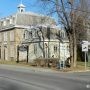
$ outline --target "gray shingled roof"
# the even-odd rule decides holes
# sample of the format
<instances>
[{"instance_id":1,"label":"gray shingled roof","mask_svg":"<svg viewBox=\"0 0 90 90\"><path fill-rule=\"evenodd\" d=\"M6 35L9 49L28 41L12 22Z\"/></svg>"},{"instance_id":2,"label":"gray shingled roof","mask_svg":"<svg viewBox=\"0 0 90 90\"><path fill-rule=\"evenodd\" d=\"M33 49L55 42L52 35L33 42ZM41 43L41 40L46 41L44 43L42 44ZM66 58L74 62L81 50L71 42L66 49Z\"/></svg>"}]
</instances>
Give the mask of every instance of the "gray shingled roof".
<instances>
[{"instance_id":1,"label":"gray shingled roof","mask_svg":"<svg viewBox=\"0 0 90 90\"><path fill-rule=\"evenodd\" d=\"M53 24L54 26L56 24L54 20L55 19L50 18L50 17L37 14L29 12L23 12L21 13L17 13L16 16L17 17L16 22L17 25L28 25L26 26L31 25L43 24L48 25L46 24L51 25Z\"/></svg>"},{"instance_id":2,"label":"gray shingled roof","mask_svg":"<svg viewBox=\"0 0 90 90\"><path fill-rule=\"evenodd\" d=\"M1 23L2 21L6 21L6 23L7 23L7 18L10 19L14 19L13 23L11 24L16 25L29 26L34 25L32 26L37 25L43 25L41 24L46 25L56 25L56 23L54 19L48 16L43 16L45 15L38 14L31 12L21 12L23 13L18 12L18 13L11 15L7 17L1 18L0 21L0 28L4 28L8 26L9 28L10 24L7 24L5 25L7 26L2 26Z\"/></svg>"}]
</instances>

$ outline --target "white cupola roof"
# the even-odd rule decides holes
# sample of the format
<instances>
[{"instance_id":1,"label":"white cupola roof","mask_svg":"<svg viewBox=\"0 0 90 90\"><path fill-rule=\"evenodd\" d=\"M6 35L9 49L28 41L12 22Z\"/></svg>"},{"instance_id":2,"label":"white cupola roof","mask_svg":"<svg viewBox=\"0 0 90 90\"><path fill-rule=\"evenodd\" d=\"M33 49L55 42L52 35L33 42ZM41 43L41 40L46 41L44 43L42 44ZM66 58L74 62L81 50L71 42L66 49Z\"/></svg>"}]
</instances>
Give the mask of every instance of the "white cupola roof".
<instances>
[{"instance_id":1,"label":"white cupola roof","mask_svg":"<svg viewBox=\"0 0 90 90\"><path fill-rule=\"evenodd\" d=\"M18 5L18 8L25 8L26 6L21 3L21 4Z\"/></svg>"}]
</instances>

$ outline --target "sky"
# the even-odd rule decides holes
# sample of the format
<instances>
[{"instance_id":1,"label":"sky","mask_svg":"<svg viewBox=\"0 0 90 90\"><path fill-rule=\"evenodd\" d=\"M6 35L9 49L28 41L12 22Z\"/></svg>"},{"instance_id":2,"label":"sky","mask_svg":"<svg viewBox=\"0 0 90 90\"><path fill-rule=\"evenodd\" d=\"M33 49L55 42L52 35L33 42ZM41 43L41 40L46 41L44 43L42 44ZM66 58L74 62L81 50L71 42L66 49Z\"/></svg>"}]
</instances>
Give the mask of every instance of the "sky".
<instances>
[{"instance_id":1,"label":"sky","mask_svg":"<svg viewBox=\"0 0 90 90\"><path fill-rule=\"evenodd\" d=\"M13 14L17 12L17 6L20 4L21 0L0 0L0 18L8 16ZM37 0L22 0L22 2L26 7L26 11L32 11L30 12L40 13L40 9L39 8L37 5ZM37 7L38 7L38 8L37 9Z\"/></svg>"}]
</instances>

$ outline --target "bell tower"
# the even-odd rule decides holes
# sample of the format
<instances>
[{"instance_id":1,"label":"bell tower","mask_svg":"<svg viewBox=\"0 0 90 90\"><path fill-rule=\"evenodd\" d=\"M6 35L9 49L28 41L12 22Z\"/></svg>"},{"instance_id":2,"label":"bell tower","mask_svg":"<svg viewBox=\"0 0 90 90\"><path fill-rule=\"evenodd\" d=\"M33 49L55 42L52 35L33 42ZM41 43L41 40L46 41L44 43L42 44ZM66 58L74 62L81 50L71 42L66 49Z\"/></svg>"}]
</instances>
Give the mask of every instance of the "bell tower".
<instances>
[{"instance_id":1,"label":"bell tower","mask_svg":"<svg viewBox=\"0 0 90 90\"><path fill-rule=\"evenodd\" d=\"M18 10L18 12L21 12L19 13L25 12L25 7L26 9L25 5L22 4L22 0L21 0L20 4L17 6Z\"/></svg>"}]
</instances>

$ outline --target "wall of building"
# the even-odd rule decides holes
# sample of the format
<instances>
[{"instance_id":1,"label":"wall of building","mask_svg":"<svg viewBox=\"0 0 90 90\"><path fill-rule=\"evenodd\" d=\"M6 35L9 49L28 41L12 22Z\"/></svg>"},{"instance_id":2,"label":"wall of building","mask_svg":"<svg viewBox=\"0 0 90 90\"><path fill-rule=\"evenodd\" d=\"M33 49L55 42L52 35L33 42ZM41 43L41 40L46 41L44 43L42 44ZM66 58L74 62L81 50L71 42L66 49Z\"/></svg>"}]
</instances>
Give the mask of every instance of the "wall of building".
<instances>
[{"instance_id":1,"label":"wall of building","mask_svg":"<svg viewBox=\"0 0 90 90\"><path fill-rule=\"evenodd\" d=\"M51 32L53 33L50 38L49 40L46 34L47 33L49 32L44 31L44 33L43 33L46 37L45 37L43 42L42 34L39 35L41 35L41 39L36 40L36 39L31 42L28 42L29 48L29 52L28 56L29 62L32 62L34 59L39 58L59 58L60 60L64 60L65 58L65 61L68 56L69 58L69 50L66 48L69 47L69 43L60 43L62 42L57 39L54 38L56 38L54 33L57 33L55 32ZM17 48L18 44L19 46L23 45L22 43L25 39L25 31L26 29L19 28L15 28L15 29L7 31L1 32L0 33L1 34L0 37L0 45L1 49L0 49L1 54L0 57L1 55L1 60L15 60L16 62L17 58ZM19 51L19 59L20 61L25 60L27 60L27 51ZM31 41L30 37L27 37L27 41L28 40L30 39Z\"/></svg>"},{"instance_id":2,"label":"wall of building","mask_svg":"<svg viewBox=\"0 0 90 90\"><path fill-rule=\"evenodd\" d=\"M0 41L1 53L0 52L1 56L1 59L4 60L9 60L14 59L14 43L15 45L14 37L15 39L14 34L14 30L12 30L8 31L0 32Z\"/></svg>"},{"instance_id":3,"label":"wall of building","mask_svg":"<svg viewBox=\"0 0 90 90\"><path fill-rule=\"evenodd\" d=\"M0 44L1 60L17 60L17 49L18 45L19 47L23 45L28 45L29 47L29 55L28 53L29 62L30 62L37 58L59 58L63 59L66 54L67 51L61 50L61 46L66 45L65 47L67 47L68 44L67 43L61 44L60 38L65 38L65 32L60 30L58 29L60 28L52 27L56 25L55 21L51 18L40 15L28 13L17 13L16 15L2 20L0 22ZM19 60L26 60L27 58L27 51L20 51L19 49ZM27 29L23 27L26 26L30 27L31 25L36 28L37 25L41 25L42 23L42 26L37 29L37 30L29 28L29 30L27 30ZM15 25L19 27L15 27L11 28L11 25ZM9 29L5 28L8 27ZM49 26L47 25L48 23L49 25ZM67 50L67 48L64 49ZM25 42L24 44L22 43ZM1 31L2 30L4 31Z\"/></svg>"}]
</instances>

